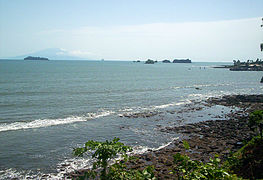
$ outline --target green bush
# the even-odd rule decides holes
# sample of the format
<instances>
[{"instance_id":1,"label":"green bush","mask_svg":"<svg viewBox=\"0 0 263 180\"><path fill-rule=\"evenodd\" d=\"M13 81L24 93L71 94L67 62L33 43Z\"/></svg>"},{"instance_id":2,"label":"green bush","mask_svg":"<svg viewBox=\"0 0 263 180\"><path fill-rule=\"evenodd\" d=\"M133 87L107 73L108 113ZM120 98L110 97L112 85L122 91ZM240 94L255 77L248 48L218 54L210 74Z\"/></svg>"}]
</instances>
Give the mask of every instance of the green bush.
<instances>
[{"instance_id":1,"label":"green bush","mask_svg":"<svg viewBox=\"0 0 263 180\"><path fill-rule=\"evenodd\" d=\"M197 161L191 160L188 156L177 153L178 154L174 155L174 159L173 174L176 174L179 179L186 180L191 180L212 179L240 179L235 175L233 175L227 172L229 171L223 167L220 166L220 160L217 155L214 159L210 159L210 162L206 163L204 163Z\"/></svg>"},{"instance_id":2,"label":"green bush","mask_svg":"<svg viewBox=\"0 0 263 180\"><path fill-rule=\"evenodd\" d=\"M230 169L240 176L241 176L246 179L262 179L263 177L263 170L262 172L263 166L263 150L262 152L263 146L263 141L260 136L255 136L240 149L237 152L230 155L226 163L225 163L229 168Z\"/></svg>"},{"instance_id":3,"label":"green bush","mask_svg":"<svg viewBox=\"0 0 263 180\"><path fill-rule=\"evenodd\" d=\"M84 176L78 178L81 179L89 179L118 180L132 179L141 180L155 180L154 173L155 170L153 166L149 166L142 170L132 169L127 167L126 162L132 159L127 156L127 152L131 151L132 148L121 143L118 138L115 138L111 141L100 142L94 141L89 141L82 147L74 149L74 155L78 156L82 156L85 154L92 154L92 158L96 159L93 164L93 168L85 172ZM191 160L188 156L178 153L174 157L174 164L172 168L172 172L175 178L188 180L211 179L240 179L235 175L233 175L228 172L228 168L220 165L220 160L217 155L214 159L210 159L210 162L204 163L197 161ZM119 155L123 158L120 160L116 160L114 164L110 165L109 166L109 162ZM190 147L187 141L183 142L185 149L189 149Z\"/></svg>"},{"instance_id":4,"label":"green bush","mask_svg":"<svg viewBox=\"0 0 263 180\"><path fill-rule=\"evenodd\" d=\"M154 173L153 174L154 169L151 165L142 171L138 170L128 169L125 163L130 159L127 155L127 152L132 151L132 148L123 144L123 143L119 142L119 138L115 138L111 141L100 142L91 140L85 143L84 147L74 149L74 155L78 156L82 156L85 154L92 153L92 157L96 160L93 164L93 168L85 173L86 174L78 179L95 179L97 176L104 180L135 179L143 180L150 179L155 180ZM118 156L119 154L122 158L122 160L118 160L113 164L109 166L109 162ZM97 172L100 167L101 169L100 173Z\"/></svg>"},{"instance_id":5,"label":"green bush","mask_svg":"<svg viewBox=\"0 0 263 180\"><path fill-rule=\"evenodd\" d=\"M249 120L249 124L250 128L254 130L258 130L259 132L259 134L262 140L263 126L263 110L259 110L252 112L250 115Z\"/></svg>"}]
</instances>

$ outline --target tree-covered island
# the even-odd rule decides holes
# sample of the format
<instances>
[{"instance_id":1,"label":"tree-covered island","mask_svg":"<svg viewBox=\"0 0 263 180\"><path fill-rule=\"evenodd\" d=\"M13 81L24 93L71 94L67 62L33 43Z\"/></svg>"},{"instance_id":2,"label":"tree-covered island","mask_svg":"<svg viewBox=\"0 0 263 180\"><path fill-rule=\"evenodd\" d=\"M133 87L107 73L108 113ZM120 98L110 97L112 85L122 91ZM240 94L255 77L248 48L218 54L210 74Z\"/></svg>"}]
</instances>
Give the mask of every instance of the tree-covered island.
<instances>
[{"instance_id":1,"label":"tree-covered island","mask_svg":"<svg viewBox=\"0 0 263 180\"><path fill-rule=\"evenodd\" d=\"M48 58L42 57L40 57L28 56L23 59L25 60L50 60Z\"/></svg>"}]
</instances>

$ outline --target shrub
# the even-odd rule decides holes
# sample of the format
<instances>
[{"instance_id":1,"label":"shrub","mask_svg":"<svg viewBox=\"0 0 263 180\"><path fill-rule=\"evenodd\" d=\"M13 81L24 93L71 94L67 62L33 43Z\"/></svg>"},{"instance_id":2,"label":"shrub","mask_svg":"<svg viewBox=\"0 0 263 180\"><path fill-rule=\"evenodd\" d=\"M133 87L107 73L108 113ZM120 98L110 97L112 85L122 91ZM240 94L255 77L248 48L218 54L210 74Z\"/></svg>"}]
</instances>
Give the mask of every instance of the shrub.
<instances>
[{"instance_id":1,"label":"shrub","mask_svg":"<svg viewBox=\"0 0 263 180\"><path fill-rule=\"evenodd\" d=\"M254 130L257 131L258 129L261 138L262 140L263 126L263 110L259 110L255 111L250 114L249 121L249 127Z\"/></svg>"},{"instance_id":2,"label":"shrub","mask_svg":"<svg viewBox=\"0 0 263 180\"><path fill-rule=\"evenodd\" d=\"M87 179L99 177L104 180L131 179L150 179L154 180L155 179L153 171L154 171L154 166L149 166L142 171L138 170L128 169L125 163L129 160L127 152L132 151L132 148L123 144L123 143L119 142L119 138L115 138L111 141L106 140L105 142L100 142L91 140L85 143L84 147L74 149L74 155L78 156L82 156L85 154L92 153L92 157L96 160L93 164L93 168L85 173L84 177L78 177L81 179ZM116 162L109 167L109 162L118 156L119 154L124 160L116 160ZM98 174L98 169L101 168L100 174Z\"/></svg>"},{"instance_id":3,"label":"shrub","mask_svg":"<svg viewBox=\"0 0 263 180\"><path fill-rule=\"evenodd\" d=\"M220 160L217 155L214 159L210 159L210 162L206 163L204 163L197 161L191 160L188 156L177 153L174 157L174 162L173 173L176 174L179 179L186 180L212 179L239 179L234 175L230 174L225 168L220 166Z\"/></svg>"}]
</instances>

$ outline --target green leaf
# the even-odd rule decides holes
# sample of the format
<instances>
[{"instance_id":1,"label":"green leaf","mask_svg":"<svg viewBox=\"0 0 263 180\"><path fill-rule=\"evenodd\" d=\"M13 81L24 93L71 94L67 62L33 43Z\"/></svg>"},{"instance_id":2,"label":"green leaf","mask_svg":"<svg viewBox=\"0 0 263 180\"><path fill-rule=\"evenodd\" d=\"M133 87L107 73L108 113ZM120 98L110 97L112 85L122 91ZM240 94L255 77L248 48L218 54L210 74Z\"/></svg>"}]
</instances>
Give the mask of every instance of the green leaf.
<instances>
[{"instance_id":1,"label":"green leaf","mask_svg":"<svg viewBox=\"0 0 263 180\"><path fill-rule=\"evenodd\" d=\"M185 140L183 140L183 144L185 149L188 150L190 149L189 143Z\"/></svg>"}]
</instances>

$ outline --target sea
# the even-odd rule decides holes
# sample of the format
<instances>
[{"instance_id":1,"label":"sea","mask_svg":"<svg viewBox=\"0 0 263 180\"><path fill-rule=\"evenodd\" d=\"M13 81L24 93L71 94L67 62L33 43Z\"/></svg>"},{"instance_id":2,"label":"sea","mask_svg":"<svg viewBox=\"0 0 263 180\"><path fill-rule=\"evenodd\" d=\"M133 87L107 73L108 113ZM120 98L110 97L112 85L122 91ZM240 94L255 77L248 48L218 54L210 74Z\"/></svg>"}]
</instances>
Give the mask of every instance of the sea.
<instances>
[{"instance_id":1,"label":"sea","mask_svg":"<svg viewBox=\"0 0 263 180\"><path fill-rule=\"evenodd\" d=\"M16 178L21 179L36 179L40 178L55 179L63 179L65 174L91 165L91 157L78 158L73 156L72 152L74 148L79 147L89 140L105 141L118 137L120 141L134 148L134 153L141 153L150 148L157 149L165 146L176 138L180 137L180 134L163 132L163 128L202 121L216 119L232 109L219 106L210 107L204 106L198 110L197 106L202 106L202 102L210 97L220 97L224 95L239 94L261 94L263 90L263 84L259 82L263 75L263 72L234 72L227 69L217 69L212 67L230 63L204 62L195 62L187 64L167 63L144 64L143 62L137 63L129 61L36 61L11 60L0 60L0 179Z\"/></svg>"}]
</instances>

